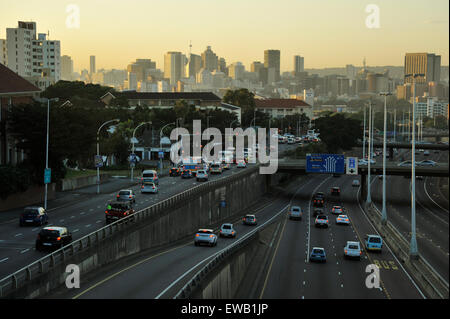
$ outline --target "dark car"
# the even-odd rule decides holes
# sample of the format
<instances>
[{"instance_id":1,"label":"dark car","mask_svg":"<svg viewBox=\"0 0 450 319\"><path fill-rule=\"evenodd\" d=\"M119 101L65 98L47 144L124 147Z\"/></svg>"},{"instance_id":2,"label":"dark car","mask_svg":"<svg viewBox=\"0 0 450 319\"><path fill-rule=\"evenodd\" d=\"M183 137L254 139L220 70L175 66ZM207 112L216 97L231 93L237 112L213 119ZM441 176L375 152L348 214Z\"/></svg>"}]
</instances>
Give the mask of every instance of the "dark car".
<instances>
[{"instance_id":1,"label":"dark car","mask_svg":"<svg viewBox=\"0 0 450 319\"><path fill-rule=\"evenodd\" d=\"M106 224L108 224L122 218L126 217L135 213L135 211L132 207L130 202L118 201L113 201L109 203L108 203L107 207L105 211Z\"/></svg>"},{"instance_id":2,"label":"dark car","mask_svg":"<svg viewBox=\"0 0 450 319\"><path fill-rule=\"evenodd\" d=\"M130 202L134 204L135 202L135 195L133 191L129 189L127 190L120 190L118 194L116 195L116 199L117 201L121 201Z\"/></svg>"},{"instance_id":3,"label":"dark car","mask_svg":"<svg viewBox=\"0 0 450 319\"><path fill-rule=\"evenodd\" d=\"M68 231L66 227L52 226L50 227L44 227L39 233L36 240L35 245L36 250L38 251L42 250L46 248L53 249L58 249L72 242L72 234Z\"/></svg>"},{"instance_id":4,"label":"dark car","mask_svg":"<svg viewBox=\"0 0 450 319\"><path fill-rule=\"evenodd\" d=\"M313 198L313 206L316 207L323 207L324 203L324 194L325 193L319 192L315 194Z\"/></svg>"},{"instance_id":5,"label":"dark car","mask_svg":"<svg viewBox=\"0 0 450 319\"><path fill-rule=\"evenodd\" d=\"M331 195L339 196L340 194L340 188L338 187L332 187L331 190Z\"/></svg>"},{"instance_id":6,"label":"dark car","mask_svg":"<svg viewBox=\"0 0 450 319\"><path fill-rule=\"evenodd\" d=\"M243 224L246 225L257 225L257 221L255 215L248 215L244 216L243 220Z\"/></svg>"},{"instance_id":7,"label":"dark car","mask_svg":"<svg viewBox=\"0 0 450 319\"><path fill-rule=\"evenodd\" d=\"M180 176L181 172L181 169L178 167L172 167L171 169L170 167L169 174L172 177L176 176Z\"/></svg>"},{"instance_id":8,"label":"dark car","mask_svg":"<svg viewBox=\"0 0 450 319\"><path fill-rule=\"evenodd\" d=\"M42 225L48 223L48 215L43 207L26 207L20 217L19 225L21 226L30 225Z\"/></svg>"},{"instance_id":9,"label":"dark car","mask_svg":"<svg viewBox=\"0 0 450 319\"><path fill-rule=\"evenodd\" d=\"M184 170L183 170L181 174L181 178L190 178L194 177L194 176L190 170L186 169Z\"/></svg>"}]
</instances>

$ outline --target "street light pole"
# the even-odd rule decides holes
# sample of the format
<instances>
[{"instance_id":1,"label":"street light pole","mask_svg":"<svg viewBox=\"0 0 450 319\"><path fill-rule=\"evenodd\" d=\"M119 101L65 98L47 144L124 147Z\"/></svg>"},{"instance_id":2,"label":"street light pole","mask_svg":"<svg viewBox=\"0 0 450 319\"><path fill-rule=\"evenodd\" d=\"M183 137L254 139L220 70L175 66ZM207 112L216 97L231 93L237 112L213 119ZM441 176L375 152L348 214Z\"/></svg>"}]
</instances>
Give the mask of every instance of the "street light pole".
<instances>
[{"instance_id":1,"label":"street light pole","mask_svg":"<svg viewBox=\"0 0 450 319\"><path fill-rule=\"evenodd\" d=\"M174 123L170 123L163 126L160 130L160 150L162 150L162 133L164 128L170 125L177 125L176 122L172 122ZM162 173L163 167L163 160L164 159L160 158L160 173Z\"/></svg>"},{"instance_id":2,"label":"street light pole","mask_svg":"<svg viewBox=\"0 0 450 319\"><path fill-rule=\"evenodd\" d=\"M109 123L116 122L120 122L120 120L118 119L114 119L103 123L99 128L97 132L97 157L98 159L100 155L99 152L99 134L102 127ZM97 168L97 194L101 193L100 192L100 179L99 168L98 164L96 164Z\"/></svg>"},{"instance_id":3,"label":"street light pole","mask_svg":"<svg viewBox=\"0 0 450 319\"><path fill-rule=\"evenodd\" d=\"M384 132L383 137L383 175L382 196L382 216L381 221L384 226L387 222L386 199L386 144L387 132L386 134L387 128L387 108L386 104L387 96L392 95L391 93L380 93L381 96L384 96L384 115L383 128Z\"/></svg>"},{"instance_id":4,"label":"street light pole","mask_svg":"<svg viewBox=\"0 0 450 319\"><path fill-rule=\"evenodd\" d=\"M48 160L49 160L48 156L49 148L49 121L50 105L50 101L57 101L60 99L56 98L52 98L54 99L47 99L47 119L46 138L46 170L50 169L49 168ZM48 183L45 183L44 205L44 207L45 211L47 209L48 189Z\"/></svg>"},{"instance_id":5,"label":"street light pole","mask_svg":"<svg viewBox=\"0 0 450 319\"><path fill-rule=\"evenodd\" d=\"M145 124L152 124L151 120L150 122L143 122L138 125L134 130L133 132L132 143L132 154L134 154L135 148L135 142L134 144L135 134L136 130L141 126ZM134 163L130 163L131 169L131 175L130 180L132 183L133 179L134 167Z\"/></svg>"},{"instance_id":6,"label":"street light pole","mask_svg":"<svg viewBox=\"0 0 450 319\"><path fill-rule=\"evenodd\" d=\"M413 109L412 114L413 120L412 118L413 123L412 132L412 160L411 167L412 165L411 174L411 232L410 253L410 257L414 258L418 258L418 251L416 235L416 211L415 188L415 164L416 166L415 157L415 122L416 100L415 96L416 92L416 78L420 76L423 78L424 74L406 74L405 77L413 77Z\"/></svg>"},{"instance_id":7,"label":"street light pole","mask_svg":"<svg viewBox=\"0 0 450 319\"><path fill-rule=\"evenodd\" d=\"M365 159L366 142L366 138L365 134L366 128L366 105L364 105L364 116L363 133L363 159Z\"/></svg>"},{"instance_id":8,"label":"street light pole","mask_svg":"<svg viewBox=\"0 0 450 319\"><path fill-rule=\"evenodd\" d=\"M368 152L369 152L368 159L368 173L367 190L367 194L366 203L367 205L371 204L371 162L372 154L371 150L372 124L372 115L371 102L369 102L369 139Z\"/></svg>"}]
</instances>

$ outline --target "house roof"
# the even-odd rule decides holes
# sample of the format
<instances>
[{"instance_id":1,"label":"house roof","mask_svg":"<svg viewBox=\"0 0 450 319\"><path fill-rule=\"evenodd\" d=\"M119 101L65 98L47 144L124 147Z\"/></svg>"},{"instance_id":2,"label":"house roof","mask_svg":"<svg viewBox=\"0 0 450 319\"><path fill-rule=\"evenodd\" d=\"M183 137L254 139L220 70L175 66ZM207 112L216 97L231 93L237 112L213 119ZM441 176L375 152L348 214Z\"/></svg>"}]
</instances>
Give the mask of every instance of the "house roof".
<instances>
[{"instance_id":1,"label":"house roof","mask_svg":"<svg viewBox=\"0 0 450 319\"><path fill-rule=\"evenodd\" d=\"M310 107L310 105L301 100L295 99L255 99L255 107L258 108L289 108L306 107Z\"/></svg>"},{"instance_id":2,"label":"house roof","mask_svg":"<svg viewBox=\"0 0 450 319\"><path fill-rule=\"evenodd\" d=\"M17 74L13 71L7 67L0 63L0 95L30 95L34 94L42 91L37 87Z\"/></svg>"},{"instance_id":3,"label":"house roof","mask_svg":"<svg viewBox=\"0 0 450 319\"><path fill-rule=\"evenodd\" d=\"M130 91L120 92L120 96L125 98L129 100L131 99L150 100L178 100L182 99L187 100L192 100L215 101L220 102L221 98L211 92L142 92Z\"/></svg>"}]
</instances>

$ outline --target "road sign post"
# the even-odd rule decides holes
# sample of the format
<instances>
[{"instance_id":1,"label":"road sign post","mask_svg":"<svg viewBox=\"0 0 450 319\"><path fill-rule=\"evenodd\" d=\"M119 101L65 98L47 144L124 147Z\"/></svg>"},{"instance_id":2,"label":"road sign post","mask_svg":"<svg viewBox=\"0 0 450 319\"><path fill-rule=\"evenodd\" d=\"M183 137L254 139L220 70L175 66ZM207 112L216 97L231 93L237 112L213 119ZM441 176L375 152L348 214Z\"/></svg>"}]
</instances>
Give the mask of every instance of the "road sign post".
<instances>
[{"instance_id":1,"label":"road sign post","mask_svg":"<svg viewBox=\"0 0 450 319\"><path fill-rule=\"evenodd\" d=\"M358 158L356 157L348 157L346 160L346 174L349 175L358 175Z\"/></svg>"},{"instance_id":2,"label":"road sign post","mask_svg":"<svg viewBox=\"0 0 450 319\"><path fill-rule=\"evenodd\" d=\"M44 171L44 184L50 184L51 182L51 168L46 168Z\"/></svg>"}]
</instances>

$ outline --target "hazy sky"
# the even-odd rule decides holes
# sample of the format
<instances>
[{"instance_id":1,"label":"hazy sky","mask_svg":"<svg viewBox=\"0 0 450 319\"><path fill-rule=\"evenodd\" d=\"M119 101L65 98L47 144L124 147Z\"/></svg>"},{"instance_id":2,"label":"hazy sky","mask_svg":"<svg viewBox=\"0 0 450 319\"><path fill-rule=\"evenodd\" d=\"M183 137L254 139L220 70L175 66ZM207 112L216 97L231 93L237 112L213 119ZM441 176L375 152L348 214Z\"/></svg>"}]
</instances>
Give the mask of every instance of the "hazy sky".
<instances>
[{"instance_id":1,"label":"hazy sky","mask_svg":"<svg viewBox=\"0 0 450 319\"><path fill-rule=\"evenodd\" d=\"M35 21L39 33L50 31L50 39L61 40L61 54L72 56L75 70L89 69L89 55L96 55L97 68L124 68L137 58L149 58L156 62L158 68L163 69L164 54L168 51L189 52L189 41L192 40L192 53L201 54L209 44L218 56L226 58L227 64L238 61L242 61L248 70L251 61L263 61L265 49L281 49L281 71L291 71L293 67L293 56L298 54L305 57L305 68L343 67L347 64L361 65L365 55L368 65L403 65L405 52L428 52L442 55L442 65L449 65L449 0L443 0L216 0L21 0L0 0L0 38L6 38L6 27L17 27L17 21ZM366 7L372 3L379 7L379 28L366 28L366 19L375 15L374 11L366 12ZM80 28L68 28L66 22L75 12L65 12L70 4L76 5L79 10Z\"/></svg>"}]
</instances>

